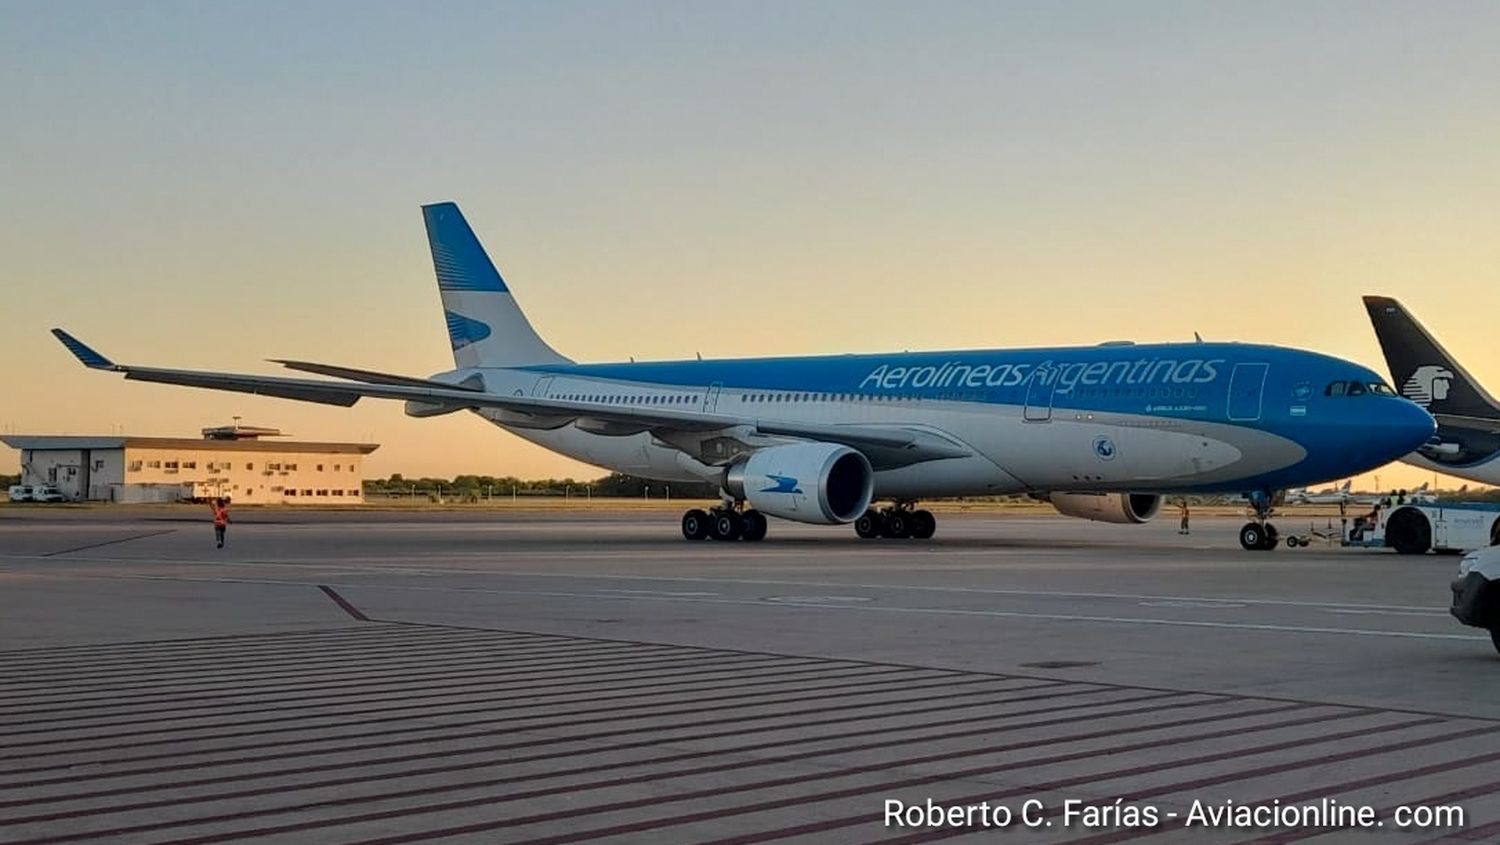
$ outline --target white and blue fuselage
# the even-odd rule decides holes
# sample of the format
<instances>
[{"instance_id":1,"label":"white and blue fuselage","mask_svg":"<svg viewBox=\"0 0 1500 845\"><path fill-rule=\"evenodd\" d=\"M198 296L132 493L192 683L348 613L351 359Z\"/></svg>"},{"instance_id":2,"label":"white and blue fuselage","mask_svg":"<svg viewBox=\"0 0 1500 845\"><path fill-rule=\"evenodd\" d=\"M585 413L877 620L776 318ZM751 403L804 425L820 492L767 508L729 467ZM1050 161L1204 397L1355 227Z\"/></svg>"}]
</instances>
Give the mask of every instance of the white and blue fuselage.
<instances>
[{"instance_id":1,"label":"white and blue fuselage","mask_svg":"<svg viewBox=\"0 0 1500 845\"><path fill-rule=\"evenodd\" d=\"M510 368L470 368L441 375L444 382L479 375L488 391L624 409L683 410L735 420L773 419L817 426L856 425L924 430L962 446L967 455L876 470L875 493L881 499L1044 491L1250 492L1308 485L1367 471L1403 454L1430 436L1433 422L1418 406L1396 396L1372 370L1325 355L1262 345L1195 343L784 358L612 364L549 364ZM514 425L503 411L480 409L487 419L553 451L617 471L665 481L702 478L680 459L681 450L650 433L591 432L574 425L547 430ZM1360 384L1358 395L1329 389L1338 382Z\"/></svg>"}]
</instances>

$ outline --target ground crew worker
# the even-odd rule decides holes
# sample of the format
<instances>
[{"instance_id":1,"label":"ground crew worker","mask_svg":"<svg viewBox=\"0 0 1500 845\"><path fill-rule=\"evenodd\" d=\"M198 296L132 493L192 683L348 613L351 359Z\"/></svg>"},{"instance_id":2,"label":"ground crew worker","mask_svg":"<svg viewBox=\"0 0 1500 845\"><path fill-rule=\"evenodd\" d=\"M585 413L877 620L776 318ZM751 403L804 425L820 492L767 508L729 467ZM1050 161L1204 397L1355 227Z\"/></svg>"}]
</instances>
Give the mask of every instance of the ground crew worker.
<instances>
[{"instance_id":1,"label":"ground crew worker","mask_svg":"<svg viewBox=\"0 0 1500 845\"><path fill-rule=\"evenodd\" d=\"M210 502L214 517L214 529L218 548L223 548L227 526L230 521L230 517L228 509L228 498L218 498Z\"/></svg>"},{"instance_id":2,"label":"ground crew worker","mask_svg":"<svg viewBox=\"0 0 1500 845\"><path fill-rule=\"evenodd\" d=\"M1180 501L1180 522L1179 535L1190 535L1190 513L1189 506L1185 498Z\"/></svg>"}]
</instances>

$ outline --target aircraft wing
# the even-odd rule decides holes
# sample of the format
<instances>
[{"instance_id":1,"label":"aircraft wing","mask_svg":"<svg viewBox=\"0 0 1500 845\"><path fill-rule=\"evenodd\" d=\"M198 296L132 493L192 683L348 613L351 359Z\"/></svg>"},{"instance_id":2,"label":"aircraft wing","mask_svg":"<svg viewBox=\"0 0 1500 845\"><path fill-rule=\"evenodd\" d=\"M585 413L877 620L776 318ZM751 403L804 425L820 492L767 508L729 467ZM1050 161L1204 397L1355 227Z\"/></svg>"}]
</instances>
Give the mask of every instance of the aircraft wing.
<instances>
[{"instance_id":1,"label":"aircraft wing","mask_svg":"<svg viewBox=\"0 0 1500 845\"><path fill-rule=\"evenodd\" d=\"M863 451L876 468L898 467L920 462L971 455L970 449L936 432L917 428L807 423L653 407L620 406L533 396L491 393L474 383L449 384L431 380L303 362L283 362L294 368L344 376L358 381L340 381L118 365L59 328L52 332L87 367L121 373L127 379L246 393L349 407L364 398L402 400L418 404L418 413L433 415L459 410L485 408L502 410L502 421L520 427L551 429L577 422L595 433L620 435L651 431L669 442L682 441L673 435L706 433L735 429L766 435L839 443Z\"/></svg>"}]
</instances>

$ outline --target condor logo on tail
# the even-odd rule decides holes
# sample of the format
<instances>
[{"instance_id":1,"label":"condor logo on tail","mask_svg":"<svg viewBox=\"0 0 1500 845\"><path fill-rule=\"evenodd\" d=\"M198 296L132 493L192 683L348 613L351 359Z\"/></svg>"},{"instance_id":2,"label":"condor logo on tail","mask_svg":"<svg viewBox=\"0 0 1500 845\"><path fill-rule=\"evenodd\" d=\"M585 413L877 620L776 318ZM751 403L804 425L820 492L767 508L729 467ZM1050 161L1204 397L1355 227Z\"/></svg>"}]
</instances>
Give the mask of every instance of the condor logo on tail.
<instances>
[{"instance_id":1,"label":"condor logo on tail","mask_svg":"<svg viewBox=\"0 0 1500 845\"><path fill-rule=\"evenodd\" d=\"M1450 370L1438 365L1425 365L1418 368L1404 383L1401 389L1402 395L1425 408L1429 407L1433 401L1442 401L1448 398L1451 384L1455 374Z\"/></svg>"},{"instance_id":2,"label":"condor logo on tail","mask_svg":"<svg viewBox=\"0 0 1500 845\"><path fill-rule=\"evenodd\" d=\"M451 311L445 311L445 317L452 347L455 350L483 340L491 335L491 330L488 324L464 316Z\"/></svg>"}]
</instances>

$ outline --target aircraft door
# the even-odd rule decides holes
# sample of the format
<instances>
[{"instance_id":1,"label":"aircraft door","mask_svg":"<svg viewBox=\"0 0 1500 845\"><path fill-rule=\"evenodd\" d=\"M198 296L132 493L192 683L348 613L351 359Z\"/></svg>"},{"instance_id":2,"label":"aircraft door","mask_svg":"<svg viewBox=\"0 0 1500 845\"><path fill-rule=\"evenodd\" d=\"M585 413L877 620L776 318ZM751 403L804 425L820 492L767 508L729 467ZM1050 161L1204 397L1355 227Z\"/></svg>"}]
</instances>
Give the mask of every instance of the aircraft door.
<instances>
[{"instance_id":1,"label":"aircraft door","mask_svg":"<svg viewBox=\"0 0 1500 845\"><path fill-rule=\"evenodd\" d=\"M703 411L706 413L715 413L723 386L721 382L714 382L709 387L705 395L703 405Z\"/></svg>"},{"instance_id":2,"label":"aircraft door","mask_svg":"<svg viewBox=\"0 0 1500 845\"><path fill-rule=\"evenodd\" d=\"M1263 394L1264 385L1270 365L1263 363L1244 363L1235 365L1230 382L1227 414L1229 421L1252 421L1259 420L1262 414Z\"/></svg>"},{"instance_id":3,"label":"aircraft door","mask_svg":"<svg viewBox=\"0 0 1500 845\"><path fill-rule=\"evenodd\" d=\"M532 392L533 397L542 398L546 398L549 394L555 377L551 376L545 376L537 380Z\"/></svg>"},{"instance_id":4,"label":"aircraft door","mask_svg":"<svg viewBox=\"0 0 1500 845\"><path fill-rule=\"evenodd\" d=\"M1050 421L1055 388L1054 371L1049 367L1039 367L1033 370L1028 383L1023 419L1029 422L1045 422Z\"/></svg>"}]
</instances>

